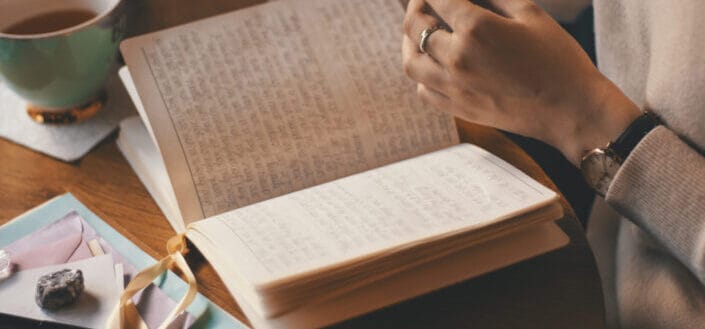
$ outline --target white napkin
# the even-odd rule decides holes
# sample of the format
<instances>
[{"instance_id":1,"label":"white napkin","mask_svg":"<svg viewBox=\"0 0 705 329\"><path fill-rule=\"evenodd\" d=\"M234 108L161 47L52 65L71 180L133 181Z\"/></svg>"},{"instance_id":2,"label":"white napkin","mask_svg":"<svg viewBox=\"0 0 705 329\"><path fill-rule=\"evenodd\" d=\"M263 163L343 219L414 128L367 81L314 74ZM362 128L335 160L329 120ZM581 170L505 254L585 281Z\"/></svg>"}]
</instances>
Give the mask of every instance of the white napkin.
<instances>
[{"instance_id":1,"label":"white napkin","mask_svg":"<svg viewBox=\"0 0 705 329\"><path fill-rule=\"evenodd\" d=\"M16 95L4 84L0 83L0 136L16 143L61 160L69 162L80 159L116 128L122 119L136 113L124 87L115 73L107 83L108 100L102 109L93 117L82 122L65 125L56 125L40 124L31 120L25 110L26 102Z\"/></svg>"}]
</instances>

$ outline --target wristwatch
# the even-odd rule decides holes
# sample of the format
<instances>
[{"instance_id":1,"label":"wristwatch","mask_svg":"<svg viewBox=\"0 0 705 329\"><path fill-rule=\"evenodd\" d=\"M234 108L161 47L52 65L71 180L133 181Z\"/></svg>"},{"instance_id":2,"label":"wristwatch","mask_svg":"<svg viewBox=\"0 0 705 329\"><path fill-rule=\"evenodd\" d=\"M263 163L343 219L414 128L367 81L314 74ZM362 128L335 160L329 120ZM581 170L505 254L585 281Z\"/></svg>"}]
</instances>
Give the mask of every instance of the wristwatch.
<instances>
[{"instance_id":1,"label":"wristwatch","mask_svg":"<svg viewBox=\"0 0 705 329\"><path fill-rule=\"evenodd\" d=\"M592 187L598 195L604 197L614 177L627 157L636 146L649 132L660 124L659 119L651 112L647 111L632 122L618 138L603 148L597 148L587 152L583 157L580 165L582 173L588 185Z\"/></svg>"}]
</instances>

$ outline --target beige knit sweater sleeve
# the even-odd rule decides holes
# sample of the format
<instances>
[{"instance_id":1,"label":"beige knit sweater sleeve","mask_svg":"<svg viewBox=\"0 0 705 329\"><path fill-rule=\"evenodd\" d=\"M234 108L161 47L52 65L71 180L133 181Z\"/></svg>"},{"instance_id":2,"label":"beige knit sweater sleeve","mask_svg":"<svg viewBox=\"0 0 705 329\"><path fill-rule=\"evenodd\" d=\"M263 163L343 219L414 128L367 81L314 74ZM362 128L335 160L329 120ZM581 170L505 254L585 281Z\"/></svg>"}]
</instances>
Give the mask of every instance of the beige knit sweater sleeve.
<instances>
[{"instance_id":1,"label":"beige knit sweater sleeve","mask_svg":"<svg viewBox=\"0 0 705 329\"><path fill-rule=\"evenodd\" d=\"M684 264L688 267L701 283L705 284L705 157L692 148L666 127L660 126L648 134L636 147L618 172L606 196L606 201L620 213L647 231Z\"/></svg>"}]
</instances>

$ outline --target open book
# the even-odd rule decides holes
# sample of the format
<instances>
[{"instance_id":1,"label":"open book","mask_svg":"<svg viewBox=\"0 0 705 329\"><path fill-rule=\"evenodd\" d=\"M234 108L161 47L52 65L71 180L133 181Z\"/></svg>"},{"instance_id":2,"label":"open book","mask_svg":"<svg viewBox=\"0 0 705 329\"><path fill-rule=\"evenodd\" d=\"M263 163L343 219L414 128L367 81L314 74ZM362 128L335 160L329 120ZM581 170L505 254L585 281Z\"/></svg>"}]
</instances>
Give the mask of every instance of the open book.
<instances>
[{"instance_id":1,"label":"open book","mask_svg":"<svg viewBox=\"0 0 705 329\"><path fill-rule=\"evenodd\" d=\"M403 75L400 56L402 10L396 0L290 0L273 2L127 40L121 47L127 66L119 72L141 116L122 122L118 145L176 231L186 235L211 263L255 327L320 327L368 312L552 250L567 243L567 238L552 221L562 216L558 195L492 154L473 145L460 144L453 118L425 106L416 98L414 84Z\"/></svg>"}]
</instances>

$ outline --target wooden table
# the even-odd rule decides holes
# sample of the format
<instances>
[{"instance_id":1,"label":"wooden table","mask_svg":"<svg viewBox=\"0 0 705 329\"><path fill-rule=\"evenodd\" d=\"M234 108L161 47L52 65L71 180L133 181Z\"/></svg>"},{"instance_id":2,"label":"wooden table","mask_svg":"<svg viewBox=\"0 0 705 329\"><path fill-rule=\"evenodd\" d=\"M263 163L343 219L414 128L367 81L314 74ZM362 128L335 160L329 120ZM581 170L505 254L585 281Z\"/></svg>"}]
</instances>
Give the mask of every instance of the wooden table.
<instances>
[{"instance_id":1,"label":"wooden table","mask_svg":"<svg viewBox=\"0 0 705 329\"><path fill-rule=\"evenodd\" d=\"M583 232L568 204L563 200L567 216L558 222L572 240L567 247L516 265L344 323L338 327L432 328L604 328L603 303L600 282L594 261ZM165 241L174 233L158 208L116 147L113 134L79 162L67 164L44 156L4 140L0 140L0 224L60 194L70 192L103 219L153 257L160 258L165 255ZM132 4L134 26L143 31L169 26L245 6L257 1L220 1L164 0L154 1L134 0ZM463 141L471 142L490 150L555 191L555 186L535 162L510 140L495 130L459 122L459 128ZM198 253L192 253L187 257L198 279L199 291L236 317L246 322L241 311L211 267Z\"/></svg>"}]
</instances>

